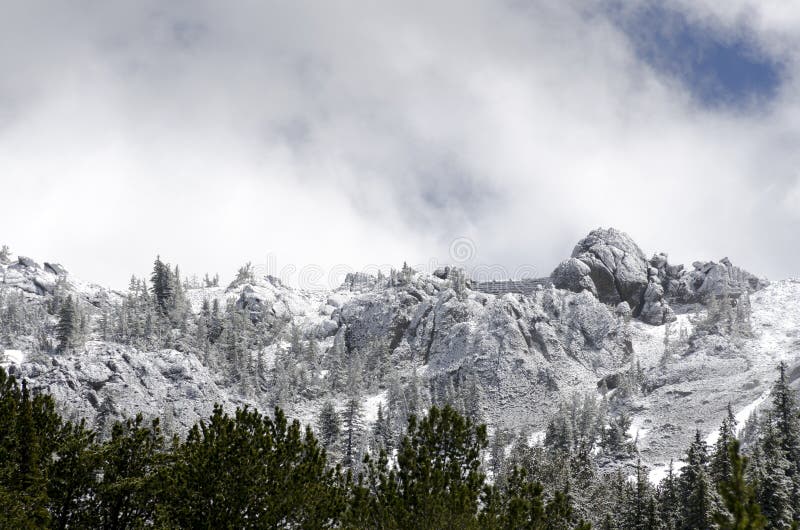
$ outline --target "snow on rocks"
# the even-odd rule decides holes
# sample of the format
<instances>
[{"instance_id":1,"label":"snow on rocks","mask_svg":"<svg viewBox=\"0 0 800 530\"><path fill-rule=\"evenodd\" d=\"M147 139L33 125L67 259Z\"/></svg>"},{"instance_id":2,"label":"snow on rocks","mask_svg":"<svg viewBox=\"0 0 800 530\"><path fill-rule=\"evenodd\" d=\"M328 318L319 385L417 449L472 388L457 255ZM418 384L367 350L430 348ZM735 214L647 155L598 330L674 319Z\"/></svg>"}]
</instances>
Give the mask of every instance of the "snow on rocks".
<instances>
[{"instance_id":1,"label":"snow on rocks","mask_svg":"<svg viewBox=\"0 0 800 530\"><path fill-rule=\"evenodd\" d=\"M639 448L643 461L662 464L665 458L681 458L697 429L710 445L717 441L717 430L731 403L740 429L752 412L768 400L770 390L777 376L777 365L781 360L793 363L800 361L800 353L797 348L800 328L800 282L788 280L773 283L750 297L752 334L733 338L714 335L697 340L692 345L681 343L676 330L685 325L685 334L691 334L693 321L703 319L704 315L680 314L676 323L671 324L671 345L676 353L667 359L663 357L666 326L650 327L635 322L631 327L633 348L650 380L651 388L649 394L635 399L632 406L645 408L639 415L651 422L647 436L640 440Z\"/></svg>"},{"instance_id":2,"label":"snow on rocks","mask_svg":"<svg viewBox=\"0 0 800 530\"><path fill-rule=\"evenodd\" d=\"M194 355L171 350L144 352L114 344L93 341L88 343L85 351L63 356L55 356L29 359L18 367L18 375L28 380L31 388L49 392L69 419L86 418L89 424L105 432L115 420L141 412L145 417L163 417L168 410L175 424L167 427L177 432L184 432L197 421L209 417L215 403L220 403L227 411L244 404L254 404L240 398L218 385L215 377Z\"/></svg>"},{"instance_id":3,"label":"snow on rocks","mask_svg":"<svg viewBox=\"0 0 800 530\"><path fill-rule=\"evenodd\" d=\"M373 424L377 419L378 411L379 406L383 406L385 411L388 401L388 391L383 391L381 393L365 398L362 406L363 416L366 421Z\"/></svg>"},{"instance_id":4,"label":"snow on rocks","mask_svg":"<svg viewBox=\"0 0 800 530\"><path fill-rule=\"evenodd\" d=\"M24 362L25 358L24 353L20 350L10 349L6 349L0 357L0 366L6 368L11 365L20 365Z\"/></svg>"}]
</instances>

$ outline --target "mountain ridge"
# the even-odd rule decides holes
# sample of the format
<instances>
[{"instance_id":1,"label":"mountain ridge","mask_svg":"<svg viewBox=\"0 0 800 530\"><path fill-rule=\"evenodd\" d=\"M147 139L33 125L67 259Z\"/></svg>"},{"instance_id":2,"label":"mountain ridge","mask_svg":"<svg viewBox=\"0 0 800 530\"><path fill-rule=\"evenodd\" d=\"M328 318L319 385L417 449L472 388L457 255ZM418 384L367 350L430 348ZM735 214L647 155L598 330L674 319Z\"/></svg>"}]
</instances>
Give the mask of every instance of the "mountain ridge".
<instances>
[{"instance_id":1,"label":"mountain ridge","mask_svg":"<svg viewBox=\"0 0 800 530\"><path fill-rule=\"evenodd\" d=\"M312 425L325 401L331 400L341 409L354 391L358 394L366 429L381 403L397 423L433 404L455 402L497 431L508 430L522 434L541 433L560 402L602 390L612 409L630 414L634 423L629 432L644 460L656 466L679 456L696 427L711 433L729 401L741 409L763 393L777 360L797 361L795 329L800 329L800 318L792 306L800 295L800 284L792 280L770 283L732 265L729 260L694 264L691 270L669 264L665 253L649 258L621 231L598 229L589 234L551 274L553 286L537 285L528 293L484 293L458 268L446 268L427 275L405 267L384 277L350 275L340 288L319 292L305 291L247 272L227 287L187 287L184 294L191 317L185 330L167 329L162 347L144 347L99 337L97 327L132 296L73 279L62 266L20 258L2 263L2 292L17 297L36 325L4 338L4 349L15 353L2 364L40 390L52 392L68 417L83 417L103 431L115 420L139 411L152 416L166 413L178 433L209 413L214 401L230 410L243 404L269 411L275 404ZM83 348L65 354L40 351L37 341L54 338L55 315L47 313L47 305L67 294L79 299L92 329ZM244 352L217 343L206 346L198 339L203 313L215 304L231 336L238 325L249 342ZM639 378L623 397L620 385L630 377Z\"/></svg>"}]
</instances>

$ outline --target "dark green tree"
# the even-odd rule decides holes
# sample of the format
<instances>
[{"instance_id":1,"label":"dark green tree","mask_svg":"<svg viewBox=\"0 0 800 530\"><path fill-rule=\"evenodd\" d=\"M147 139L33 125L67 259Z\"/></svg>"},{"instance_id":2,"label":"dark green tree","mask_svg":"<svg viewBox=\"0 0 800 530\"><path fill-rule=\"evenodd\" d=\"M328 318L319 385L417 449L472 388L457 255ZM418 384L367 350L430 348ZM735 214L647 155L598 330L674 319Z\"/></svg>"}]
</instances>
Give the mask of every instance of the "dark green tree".
<instances>
[{"instance_id":1,"label":"dark green tree","mask_svg":"<svg viewBox=\"0 0 800 530\"><path fill-rule=\"evenodd\" d=\"M174 300L174 288L173 275L170 266L161 261L160 256L157 255L151 276L151 288L154 298L155 305L163 316L166 316L173 306Z\"/></svg>"},{"instance_id":2,"label":"dark green tree","mask_svg":"<svg viewBox=\"0 0 800 530\"><path fill-rule=\"evenodd\" d=\"M157 419L146 425L142 415L138 414L135 418L115 423L112 428L110 439L99 448L99 471L102 478L97 486L94 499L97 527L109 529L141 527L153 520L156 515L157 500L162 491L164 481L162 476L165 459L165 442Z\"/></svg>"},{"instance_id":3,"label":"dark green tree","mask_svg":"<svg viewBox=\"0 0 800 530\"><path fill-rule=\"evenodd\" d=\"M800 410L795 393L789 386L787 375L787 366L785 362L781 362L779 366L779 377L772 389L773 408L772 412L775 425L775 434L779 439L779 444L788 463L786 474L792 483L790 495L792 507L800 507Z\"/></svg>"},{"instance_id":4,"label":"dark green tree","mask_svg":"<svg viewBox=\"0 0 800 530\"><path fill-rule=\"evenodd\" d=\"M761 513L760 507L757 502L754 488L747 481L745 477L748 460L739 454L739 440L733 439L728 446L728 453L730 474L729 478L719 483L718 488L725 510L718 510L714 518L720 530L759 530L766 527L766 519Z\"/></svg>"},{"instance_id":5,"label":"dark green tree","mask_svg":"<svg viewBox=\"0 0 800 530\"><path fill-rule=\"evenodd\" d=\"M762 437L759 444L760 453L757 461L757 497L763 512L769 523L769 528L783 529L791 526L795 513L795 508L792 502L792 494L793 484L789 474L791 463L787 458L782 444L783 436L777 429L777 423L773 419L772 412L769 412L763 426Z\"/></svg>"},{"instance_id":6,"label":"dark green tree","mask_svg":"<svg viewBox=\"0 0 800 530\"><path fill-rule=\"evenodd\" d=\"M432 406L427 416L419 420L413 415L409 418L408 431L399 448L396 465L387 469L385 458L372 463L370 470L375 493L370 512L381 519L379 526L393 528L445 529L454 528L477 528L479 501L484 488L485 477L480 468L481 453L488 445L485 425L476 426L447 405L442 409ZM375 522L361 521L367 526L373 526Z\"/></svg>"},{"instance_id":7,"label":"dark green tree","mask_svg":"<svg viewBox=\"0 0 800 530\"><path fill-rule=\"evenodd\" d=\"M168 475L169 484L165 518L170 525L185 528L322 528L336 526L344 509L345 496L341 488L342 480L337 471L326 466L325 453L309 429L303 431L297 421L289 423L281 410L276 408L274 420L249 409L238 409L232 418L217 405L210 419L192 427L185 443L178 448Z\"/></svg>"},{"instance_id":8,"label":"dark green tree","mask_svg":"<svg viewBox=\"0 0 800 530\"><path fill-rule=\"evenodd\" d=\"M713 486L708 473L708 462L707 447L698 430L695 434L695 438L687 452L686 466L681 470L681 476L679 482L679 490L682 501L682 505L680 521L680 528L687 530L711 528L713 523L712 518L714 511L714 495Z\"/></svg>"},{"instance_id":9,"label":"dark green tree","mask_svg":"<svg viewBox=\"0 0 800 530\"><path fill-rule=\"evenodd\" d=\"M62 301L58 315L58 322L56 326L56 337L58 344L58 350L61 352L68 352L75 346L75 339L77 332L77 326L74 301L71 295Z\"/></svg>"},{"instance_id":10,"label":"dark green tree","mask_svg":"<svg viewBox=\"0 0 800 530\"><path fill-rule=\"evenodd\" d=\"M730 402L727 407L727 415L723 420L719 430L719 435L712 454L710 462L710 474L713 481L717 484L728 482L732 479L733 468L732 467L733 462L730 457L729 452L730 445L736 438L736 420L731 407Z\"/></svg>"},{"instance_id":11,"label":"dark green tree","mask_svg":"<svg viewBox=\"0 0 800 530\"><path fill-rule=\"evenodd\" d=\"M321 443L326 450L331 451L337 448L341 431L341 421L333 403L328 400L323 405L318 418L317 427Z\"/></svg>"}]
</instances>

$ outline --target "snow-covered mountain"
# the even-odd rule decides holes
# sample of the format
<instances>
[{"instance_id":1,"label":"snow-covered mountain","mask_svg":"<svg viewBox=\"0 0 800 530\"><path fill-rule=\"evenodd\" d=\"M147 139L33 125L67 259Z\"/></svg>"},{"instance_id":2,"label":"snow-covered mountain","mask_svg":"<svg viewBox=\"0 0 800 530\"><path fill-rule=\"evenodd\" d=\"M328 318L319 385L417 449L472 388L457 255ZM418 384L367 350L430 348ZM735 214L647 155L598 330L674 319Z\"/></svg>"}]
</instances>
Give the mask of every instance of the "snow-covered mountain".
<instances>
[{"instance_id":1,"label":"snow-covered mountain","mask_svg":"<svg viewBox=\"0 0 800 530\"><path fill-rule=\"evenodd\" d=\"M400 419L407 411L434 403L455 402L480 417L492 430L507 429L536 436L559 404L577 395L601 393L633 418L630 432L644 461L656 467L680 455L697 429L710 436L716 430L728 404L744 415L768 393L778 360L789 361L794 380L800 375L800 281L787 280L770 283L732 265L727 259L685 267L670 264L665 253L648 258L625 233L612 229L597 229L578 243L570 257L556 267L550 278L527 283L529 290L492 288L470 282L459 269L442 269L429 276L406 268L385 277L350 275L341 287L329 292L308 292L288 287L275 278L244 276L229 287L189 287L184 294L196 315L214 303L247 314L248 342L243 360L220 354L212 357L199 343L179 338L198 335L195 324L176 332L169 348L150 349L119 343L97 331L128 295L76 280L61 266L10 255L0 266L0 303L5 315L2 365L37 388L53 394L67 416L84 418L103 431L115 419L138 412L164 418L170 428L180 432L210 413L215 401L228 408L245 404L267 410L277 403L303 421L314 424L324 401L331 400L341 407L354 392L348 371L358 370L358 393L366 423L372 422L381 403ZM84 346L67 353L50 352L56 317L47 311L50 301L69 293L80 300L91 328Z\"/></svg>"}]
</instances>

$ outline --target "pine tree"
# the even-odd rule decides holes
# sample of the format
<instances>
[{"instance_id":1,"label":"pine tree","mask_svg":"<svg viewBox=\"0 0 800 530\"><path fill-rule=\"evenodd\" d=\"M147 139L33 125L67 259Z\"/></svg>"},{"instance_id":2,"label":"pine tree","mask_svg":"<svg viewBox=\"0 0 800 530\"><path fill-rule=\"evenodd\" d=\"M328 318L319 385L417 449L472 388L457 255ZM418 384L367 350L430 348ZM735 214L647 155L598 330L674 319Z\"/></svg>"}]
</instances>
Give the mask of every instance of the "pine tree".
<instances>
[{"instance_id":1,"label":"pine tree","mask_svg":"<svg viewBox=\"0 0 800 530\"><path fill-rule=\"evenodd\" d=\"M319 528L338 527L345 500L341 485L345 483L336 470L327 467L324 452L309 429L303 430L297 421L289 423L281 409L276 409L272 419L249 409L237 409L233 417L229 416L217 405L211 418L193 427L184 443L178 447L175 462L165 473L167 484L165 495L166 527L189 528Z\"/></svg>"},{"instance_id":2,"label":"pine tree","mask_svg":"<svg viewBox=\"0 0 800 530\"><path fill-rule=\"evenodd\" d=\"M43 472L41 459L43 454L42 440L35 417L35 405L25 382L23 380L17 423L17 431L16 436L17 442L18 462L15 479L18 485L18 492L31 521L45 523L50 518L46 508L46 484Z\"/></svg>"},{"instance_id":3,"label":"pine tree","mask_svg":"<svg viewBox=\"0 0 800 530\"><path fill-rule=\"evenodd\" d=\"M56 336L58 343L58 350L61 352L68 352L73 348L75 343L76 329L75 307L71 294L62 303L59 312L59 316L58 323L56 327Z\"/></svg>"},{"instance_id":4,"label":"pine tree","mask_svg":"<svg viewBox=\"0 0 800 530\"><path fill-rule=\"evenodd\" d=\"M658 486L659 514L661 520L666 530L674 530L679 527L680 511L680 500L679 495L678 480L675 475L673 461L670 460L667 473L665 477Z\"/></svg>"},{"instance_id":5,"label":"pine tree","mask_svg":"<svg viewBox=\"0 0 800 530\"><path fill-rule=\"evenodd\" d=\"M94 432L86 429L85 424L82 420L79 424L66 424L59 434L57 458L53 458L48 474L48 505L52 520L52 527L60 529L73 528L88 528L97 526L94 495L98 485L98 472L100 461L100 454Z\"/></svg>"},{"instance_id":6,"label":"pine tree","mask_svg":"<svg viewBox=\"0 0 800 530\"><path fill-rule=\"evenodd\" d=\"M110 440L101 447L99 468L102 480L96 489L94 500L98 525L104 528L122 528L141 527L153 520L156 513L156 500L165 484L161 472L164 462L164 442L158 420L153 420L150 426L146 426L142 415L138 414L135 418L115 423L112 429Z\"/></svg>"},{"instance_id":7,"label":"pine tree","mask_svg":"<svg viewBox=\"0 0 800 530\"><path fill-rule=\"evenodd\" d=\"M341 421L339 415L331 401L326 401L323 405L318 418L317 426L321 443L324 448L330 452L337 447L341 430Z\"/></svg>"},{"instance_id":8,"label":"pine tree","mask_svg":"<svg viewBox=\"0 0 800 530\"><path fill-rule=\"evenodd\" d=\"M792 483L792 488L790 493L792 506L800 507L800 411L794 391L789 386L786 371L788 366L782 361L779 366L779 377L772 389L773 411L773 420L775 424L775 434L779 440L779 445L788 464L786 475Z\"/></svg>"},{"instance_id":9,"label":"pine tree","mask_svg":"<svg viewBox=\"0 0 800 530\"><path fill-rule=\"evenodd\" d=\"M765 421L760 445L762 452L757 488L757 496L764 515L769 522L769 527L779 529L790 528L795 511L792 501L792 493L793 485L789 472L792 465L787 458L782 445L783 437L777 428L770 412Z\"/></svg>"},{"instance_id":10,"label":"pine tree","mask_svg":"<svg viewBox=\"0 0 800 530\"><path fill-rule=\"evenodd\" d=\"M719 511L715 514L714 519L720 530L759 530L766 527L766 519L761 513L760 507L757 502L754 488L747 482L745 478L748 461L746 457L741 456L739 452L740 445L738 440L732 439L728 446L729 467L730 471L729 477L719 483L718 489L727 513Z\"/></svg>"},{"instance_id":11,"label":"pine tree","mask_svg":"<svg viewBox=\"0 0 800 530\"><path fill-rule=\"evenodd\" d=\"M653 491L648 480L646 468L642 465L640 460L637 460L635 471L635 482L626 484L626 504L623 515L624 517L624 528L632 530L650 530L653 517L656 515L650 513L654 506Z\"/></svg>"},{"instance_id":12,"label":"pine tree","mask_svg":"<svg viewBox=\"0 0 800 530\"><path fill-rule=\"evenodd\" d=\"M387 469L385 460L369 467L371 480L376 486L376 496L371 506L374 513L380 513L384 522L377 526L389 528L412 528L427 529L450 528L476 528L478 523L478 509L485 478L480 468L481 452L487 448L486 426L476 426L447 405L443 410L433 406L426 417L419 421L413 415L409 420L408 431L399 448L396 465L391 470ZM357 527L376 526L363 521Z\"/></svg>"},{"instance_id":13,"label":"pine tree","mask_svg":"<svg viewBox=\"0 0 800 530\"><path fill-rule=\"evenodd\" d=\"M384 408L383 403L379 403L378 407L376 420L373 426L373 439L374 443L373 448L377 454L384 451L390 454L394 447L394 442L391 423L391 416L384 413Z\"/></svg>"},{"instance_id":14,"label":"pine tree","mask_svg":"<svg viewBox=\"0 0 800 530\"><path fill-rule=\"evenodd\" d=\"M710 475L715 484L721 484L732 480L733 462L729 454L729 449L733 441L736 440L736 420L731 407L730 402L727 406L727 415L723 420L719 430L719 435L711 458L710 467Z\"/></svg>"},{"instance_id":15,"label":"pine tree","mask_svg":"<svg viewBox=\"0 0 800 530\"><path fill-rule=\"evenodd\" d=\"M354 468L358 462L357 458L361 433L363 427L361 415L361 405L357 398L351 397L347 402L342 417L342 423L343 449L342 447L343 458L342 463L349 468Z\"/></svg>"},{"instance_id":16,"label":"pine tree","mask_svg":"<svg viewBox=\"0 0 800 530\"><path fill-rule=\"evenodd\" d=\"M714 496L713 487L708 472L708 461L707 448L698 430L695 434L695 439L691 444L687 452L687 464L681 471L679 490L683 505L681 511L680 528L687 530L711 528L714 508Z\"/></svg>"},{"instance_id":17,"label":"pine tree","mask_svg":"<svg viewBox=\"0 0 800 530\"><path fill-rule=\"evenodd\" d=\"M157 256L151 276L152 292L156 306L162 316L166 316L173 306L174 298L174 293L173 276L169 266L160 260L160 256Z\"/></svg>"}]
</instances>

